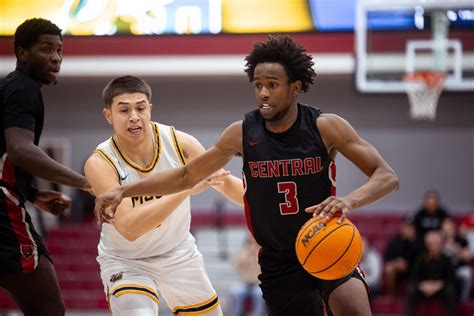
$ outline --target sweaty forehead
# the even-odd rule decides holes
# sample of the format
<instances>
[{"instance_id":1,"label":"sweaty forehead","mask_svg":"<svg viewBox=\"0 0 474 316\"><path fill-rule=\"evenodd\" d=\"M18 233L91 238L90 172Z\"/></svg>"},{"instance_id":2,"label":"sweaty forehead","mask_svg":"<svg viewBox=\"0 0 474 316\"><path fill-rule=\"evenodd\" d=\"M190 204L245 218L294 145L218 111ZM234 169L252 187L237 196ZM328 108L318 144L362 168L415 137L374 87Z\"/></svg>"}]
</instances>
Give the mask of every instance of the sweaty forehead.
<instances>
[{"instance_id":1,"label":"sweaty forehead","mask_svg":"<svg viewBox=\"0 0 474 316\"><path fill-rule=\"evenodd\" d=\"M254 76L255 80L262 79L274 79L285 80L287 79L287 75L285 70L283 66L279 63L271 62L266 62L264 63L259 63L255 68L254 72Z\"/></svg>"}]
</instances>

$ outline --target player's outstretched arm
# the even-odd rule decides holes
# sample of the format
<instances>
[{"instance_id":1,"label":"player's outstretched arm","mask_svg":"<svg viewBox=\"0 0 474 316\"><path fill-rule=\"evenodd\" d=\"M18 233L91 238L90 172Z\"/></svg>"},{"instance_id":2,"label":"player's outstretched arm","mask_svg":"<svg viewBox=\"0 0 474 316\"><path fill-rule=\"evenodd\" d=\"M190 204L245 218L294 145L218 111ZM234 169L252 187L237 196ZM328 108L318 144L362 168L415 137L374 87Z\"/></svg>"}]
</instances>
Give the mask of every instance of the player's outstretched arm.
<instances>
[{"instance_id":1,"label":"player's outstretched arm","mask_svg":"<svg viewBox=\"0 0 474 316\"><path fill-rule=\"evenodd\" d=\"M241 135L241 122L236 122L227 128L223 133L216 144L184 166L167 170L134 184L120 187L116 187L104 194L98 196L94 210L97 218L103 219L107 221L112 219L116 209L119 205L124 197L138 196L165 195L189 189L220 169L236 154L240 152L242 145L238 143L238 135Z\"/></svg>"},{"instance_id":2,"label":"player's outstretched arm","mask_svg":"<svg viewBox=\"0 0 474 316\"><path fill-rule=\"evenodd\" d=\"M138 204L141 199L137 199L134 206L131 198L124 198L117 208L114 219L106 222L110 222L127 240L131 241L135 240L146 233L159 226L188 196L199 193L211 186L222 184L221 177L225 177L229 174L223 173L214 175L198 184L190 190L186 190L175 194L159 197L153 201L145 204ZM85 173L97 195L103 193L113 188L119 187L119 183L118 176L113 168L97 153L93 153L87 161L85 165Z\"/></svg>"},{"instance_id":3,"label":"player's outstretched arm","mask_svg":"<svg viewBox=\"0 0 474 316\"><path fill-rule=\"evenodd\" d=\"M228 177L222 177L223 185L212 187L225 196L229 200L240 206L243 206L243 200L244 190L242 180L234 176L229 174ZM199 141L194 137L186 133L180 131L176 131L177 137L180 144L188 161L188 162L194 159L205 152L205 149ZM241 137L243 136L240 132L240 139L239 143L242 143Z\"/></svg>"},{"instance_id":4,"label":"player's outstretched arm","mask_svg":"<svg viewBox=\"0 0 474 316\"><path fill-rule=\"evenodd\" d=\"M90 186L85 177L60 164L50 157L37 146L34 143L34 134L29 130L17 127L14 127L5 129L6 147L9 157L13 163L35 176L52 182L79 188L85 190L90 191Z\"/></svg>"},{"instance_id":5,"label":"player's outstretched arm","mask_svg":"<svg viewBox=\"0 0 474 316\"><path fill-rule=\"evenodd\" d=\"M366 183L343 197L330 197L321 203L307 209L308 212L314 212L328 218L338 211L342 211L343 215L340 220L341 221L352 209L372 203L381 199L394 190L398 189L399 183L398 177L393 170L372 145L361 138L359 136L350 124L339 116L330 114L323 114L317 120L317 125L329 153L339 152L352 162L365 174L369 177Z\"/></svg>"}]
</instances>

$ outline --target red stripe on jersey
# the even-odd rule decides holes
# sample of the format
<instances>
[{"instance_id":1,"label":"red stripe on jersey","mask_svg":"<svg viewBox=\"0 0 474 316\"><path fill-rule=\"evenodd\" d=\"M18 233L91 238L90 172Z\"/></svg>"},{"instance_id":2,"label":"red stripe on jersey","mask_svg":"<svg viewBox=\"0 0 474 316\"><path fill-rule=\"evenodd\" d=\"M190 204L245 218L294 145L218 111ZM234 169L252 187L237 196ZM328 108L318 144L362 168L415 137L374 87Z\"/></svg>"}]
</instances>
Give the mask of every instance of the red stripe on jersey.
<instances>
[{"instance_id":1,"label":"red stripe on jersey","mask_svg":"<svg viewBox=\"0 0 474 316\"><path fill-rule=\"evenodd\" d=\"M35 267L35 258L34 254L35 250L35 243L32 241L28 232L28 224L24 221L25 216L24 212L26 212L25 209L15 204L7 197L5 198L6 206L6 210L10 219L11 226L20 246L21 256L20 260L23 272L33 272Z\"/></svg>"},{"instance_id":2,"label":"red stripe on jersey","mask_svg":"<svg viewBox=\"0 0 474 316\"><path fill-rule=\"evenodd\" d=\"M334 161L331 161L329 168L330 168L329 173L330 180L332 184L331 187L331 196L336 196L336 165Z\"/></svg>"},{"instance_id":3,"label":"red stripe on jersey","mask_svg":"<svg viewBox=\"0 0 474 316\"><path fill-rule=\"evenodd\" d=\"M243 199L244 201L245 216L247 225L247 226L249 230L252 235L253 237L254 235L253 228L251 222L250 212L250 208L247 200L245 194Z\"/></svg>"},{"instance_id":4,"label":"red stripe on jersey","mask_svg":"<svg viewBox=\"0 0 474 316\"><path fill-rule=\"evenodd\" d=\"M2 171L2 180L6 183L12 188L15 187L16 184L15 169L8 156L5 158L4 163Z\"/></svg>"}]
</instances>

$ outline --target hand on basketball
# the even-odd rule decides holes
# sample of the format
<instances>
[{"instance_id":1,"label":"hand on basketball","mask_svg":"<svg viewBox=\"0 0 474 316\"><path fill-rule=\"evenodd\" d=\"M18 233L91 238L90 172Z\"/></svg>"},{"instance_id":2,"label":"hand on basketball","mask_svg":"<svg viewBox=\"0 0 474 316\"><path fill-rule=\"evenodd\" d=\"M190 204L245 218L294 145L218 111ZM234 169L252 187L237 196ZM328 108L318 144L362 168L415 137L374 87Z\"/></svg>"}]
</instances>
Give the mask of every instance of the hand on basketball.
<instances>
[{"instance_id":1,"label":"hand on basketball","mask_svg":"<svg viewBox=\"0 0 474 316\"><path fill-rule=\"evenodd\" d=\"M58 216L62 214L69 208L71 203L71 199L67 196L59 192L53 191L38 191L36 194L33 202L35 206L42 210L50 213L56 216Z\"/></svg>"},{"instance_id":2,"label":"hand on basketball","mask_svg":"<svg viewBox=\"0 0 474 316\"><path fill-rule=\"evenodd\" d=\"M351 203L345 199L340 197L334 196L330 196L319 204L306 208L305 212L313 213L313 216L317 216L324 219L325 222L335 215L336 212L341 211L342 213L337 223L342 223L344 219L345 219L352 209Z\"/></svg>"},{"instance_id":3,"label":"hand on basketball","mask_svg":"<svg viewBox=\"0 0 474 316\"><path fill-rule=\"evenodd\" d=\"M113 223L115 212L122 200L122 192L123 192L121 187L117 187L102 195L96 198L94 212L96 219L97 224L99 225L103 223Z\"/></svg>"},{"instance_id":4,"label":"hand on basketball","mask_svg":"<svg viewBox=\"0 0 474 316\"><path fill-rule=\"evenodd\" d=\"M190 194L192 195L196 195L213 186L218 186L224 184L223 178L231 174L227 171L219 171L217 172L206 179L197 184L191 189L190 190Z\"/></svg>"}]
</instances>

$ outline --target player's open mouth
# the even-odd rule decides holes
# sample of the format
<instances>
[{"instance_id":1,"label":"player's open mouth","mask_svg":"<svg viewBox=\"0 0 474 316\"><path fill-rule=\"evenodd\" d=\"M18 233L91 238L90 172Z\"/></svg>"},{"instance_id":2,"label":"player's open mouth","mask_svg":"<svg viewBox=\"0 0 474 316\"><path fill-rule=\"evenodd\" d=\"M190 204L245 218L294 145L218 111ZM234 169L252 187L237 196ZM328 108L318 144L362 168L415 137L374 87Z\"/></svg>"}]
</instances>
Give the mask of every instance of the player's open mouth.
<instances>
[{"instance_id":1,"label":"player's open mouth","mask_svg":"<svg viewBox=\"0 0 474 316\"><path fill-rule=\"evenodd\" d=\"M268 110L272 108L273 106L267 103L263 104L261 104L260 107L260 109L264 110Z\"/></svg>"},{"instance_id":2,"label":"player's open mouth","mask_svg":"<svg viewBox=\"0 0 474 316\"><path fill-rule=\"evenodd\" d=\"M57 78L59 75L59 69L52 69L48 71L49 75L55 78Z\"/></svg>"},{"instance_id":3,"label":"player's open mouth","mask_svg":"<svg viewBox=\"0 0 474 316\"><path fill-rule=\"evenodd\" d=\"M136 135L141 133L142 129L141 127L132 127L128 128L128 131L132 134Z\"/></svg>"}]
</instances>

